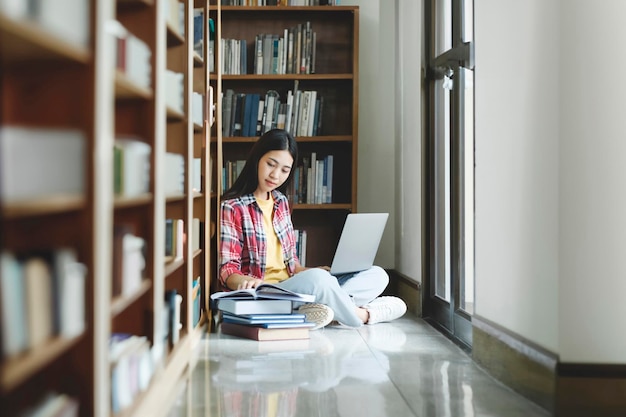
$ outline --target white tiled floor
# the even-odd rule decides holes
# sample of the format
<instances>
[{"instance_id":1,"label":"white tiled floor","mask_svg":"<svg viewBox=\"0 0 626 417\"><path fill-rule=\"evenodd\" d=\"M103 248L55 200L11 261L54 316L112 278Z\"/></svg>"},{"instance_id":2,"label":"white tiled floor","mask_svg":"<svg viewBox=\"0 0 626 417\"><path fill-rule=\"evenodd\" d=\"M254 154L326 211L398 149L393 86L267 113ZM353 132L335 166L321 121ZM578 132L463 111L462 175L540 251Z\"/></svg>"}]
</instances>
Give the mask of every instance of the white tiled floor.
<instances>
[{"instance_id":1,"label":"white tiled floor","mask_svg":"<svg viewBox=\"0 0 626 417\"><path fill-rule=\"evenodd\" d=\"M437 417L476 417L480 416L515 417L550 416L547 412L502 385L476 366L468 355L421 319L407 315L399 320L355 329L335 325L311 333L311 340L259 342L218 334L210 334L199 344L197 365L192 370L169 417L310 417L409 417L416 416Z\"/></svg>"}]
</instances>

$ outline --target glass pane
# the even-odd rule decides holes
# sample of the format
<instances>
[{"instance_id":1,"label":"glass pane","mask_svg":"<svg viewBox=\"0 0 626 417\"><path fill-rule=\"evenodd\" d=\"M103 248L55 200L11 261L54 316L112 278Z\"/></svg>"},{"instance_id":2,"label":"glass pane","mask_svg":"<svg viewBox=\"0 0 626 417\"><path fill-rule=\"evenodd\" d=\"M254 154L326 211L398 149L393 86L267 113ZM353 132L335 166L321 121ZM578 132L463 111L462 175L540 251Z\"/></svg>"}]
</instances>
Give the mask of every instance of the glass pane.
<instances>
[{"instance_id":1,"label":"glass pane","mask_svg":"<svg viewBox=\"0 0 626 417\"><path fill-rule=\"evenodd\" d=\"M463 93L462 97L464 109L463 119L464 129L463 133L464 137L464 169L463 174L464 196L464 236L464 280L461 286L460 308L473 315L474 308L474 105L474 76L473 71L465 68L460 68L459 73Z\"/></svg>"},{"instance_id":2,"label":"glass pane","mask_svg":"<svg viewBox=\"0 0 626 417\"><path fill-rule=\"evenodd\" d=\"M463 3L463 25L462 36L463 42L474 42L473 33L474 33L473 26L473 1L465 0Z\"/></svg>"},{"instance_id":3,"label":"glass pane","mask_svg":"<svg viewBox=\"0 0 626 417\"><path fill-rule=\"evenodd\" d=\"M452 0L443 0L441 1L436 1L433 9L434 29L435 33L433 49L433 56L437 56L452 48Z\"/></svg>"},{"instance_id":4,"label":"glass pane","mask_svg":"<svg viewBox=\"0 0 626 417\"><path fill-rule=\"evenodd\" d=\"M436 232L438 249L437 254L437 264L438 270L436 274L435 295L449 302L451 301L451 224L450 201L451 188L450 169L450 137L451 133L450 126L450 101L451 97L450 90L444 87L446 79L436 81L435 89L437 108L435 119L435 142L434 146L436 166L435 179L436 206L435 213Z\"/></svg>"}]
</instances>

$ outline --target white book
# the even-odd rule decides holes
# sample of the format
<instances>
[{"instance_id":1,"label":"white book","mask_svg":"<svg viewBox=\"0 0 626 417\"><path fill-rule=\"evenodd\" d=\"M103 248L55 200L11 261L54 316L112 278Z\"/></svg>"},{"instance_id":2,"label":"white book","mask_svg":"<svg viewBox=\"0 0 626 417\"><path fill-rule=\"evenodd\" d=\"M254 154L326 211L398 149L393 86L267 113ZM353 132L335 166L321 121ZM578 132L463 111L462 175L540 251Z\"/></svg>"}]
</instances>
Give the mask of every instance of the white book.
<instances>
[{"instance_id":1,"label":"white book","mask_svg":"<svg viewBox=\"0 0 626 417\"><path fill-rule=\"evenodd\" d=\"M82 46L88 46L90 39L90 6L93 2L86 0L33 0L31 3L31 17L49 31L55 35L70 43Z\"/></svg>"},{"instance_id":2,"label":"white book","mask_svg":"<svg viewBox=\"0 0 626 417\"><path fill-rule=\"evenodd\" d=\"M300 261L302 266L306 266L306 262L307 244L307 234L306 230L302 230L301 233L302 233L301 246L301 257Z\"/></svg>"},{"instance_id":3,"label":"white book","mask_svg":"<svg viewBox=\"0 0 626 417\"><path fill-rule=\"evenodd\" d=\"M309 110L310 105L311 93L310 91L303 91L302 97L300 113L298 125L298 136L308 136L308 131L309 121L308 121L310 109Z\"/></svg>"},{"instance_id":4,"label":"white book","mask_svg":"<svg viewBox=\"0 0 626 417\"><path fill-rule=\"evenodd\" d=\"M114 145L120 152L120 157L119 165L114 168L119 171L120 183L119 194L125 196L135 196L149 192L150 186L151 146L148 144L133 138L125 138L119 137L115 139Z\"/></svg>"},{"instance_id":5,"label":"white book","mask_svg":"<svg viewBox=\"0 0 626 417\"><path fill-rule=\"evenodd\" d=\"M23 268L26 298L28 339L28 347L35 347L42 346L53 333L53 292L52 277L50 266L43 258L37 257L32 257L25 260Z\"/></svg>"},{"instance_id":6,"label":"white book","mask_svg":"<svg viewBox=\"0 0 626 417\"><path fill-rule=\"evenodd\" d=\"M204 95L193 91L192 97L191 108L191 112L192 120L196 125L203 126L203 121L205 112L204 105Z\"/></svg>"},{"instance_id":7,"label":"white book","mask_svg":"<svg viewBox=\"0 0 626 417\"><path fill-rule=\"evenodd\" d=\"M144 239L128 233L122 237L123 252L122 279L122 295L127 296L134 294L140 288L143 277L143 272L145 268L145 259L143 255L143 249L145 245Z\"/></svg>"},{"instance_id":8,"label":"white book","mask_svg":"<svg viewBox=\"0 0 626 417\"><path fill-rule=\"evenodd\" d=\"M165 195L168 196L184 193L185 163L183 155L169 152L165 154L165 167L163 176L164 180L164 187Z\"/></svg>"},{"instance_id":9,"label":"white book","mask_svg":"<svg viewBox=\"0 0 626 417\"><path fill-rule=\"evenodd\" d=\"M192 168L192 187L193 191L198 192L202 192L201 180L202 176L202 158L194 158Z\"/></svg>"},{"instance_id":10,"label":"white book","mask_svg":"<svg viewBox=\"0 0 626 417\"><path fill-rule=\"evenodd\" d=\"M198 218L193 218L192 221L192 237L191 241L192 245L192 250L195 251L200 249L200 219Z\"/></svg>"},{"instance_id":11,"label":"white book","mask_svg":"<svg viewBox=\"0 0 626 417\"><path fill-rule=\"evenodd\" d=\"M78 262L76 253L73 249L63 248L55 251L53 255L54 280L56 288L56 301L58 308L58 315L59 335L65 337L74 337L79 335L85 330L85 310L86 268L84 264Z\"/></svg>"},{"instance_id":12,"label":"white book","mask_svg":"<svg viewBox=\"0 0 626 417\"><path fill-rule=\"evenodd\" d=\"M315 191L315 204L322 204L323 202L322 198L323 194L323 180L324 164L324 160L317 160L316 165Z\"/></svg>"},{"instance_id":13,"label":"white book","mask_svg":"<svg viewBox=\"0 0 626 417\"><path fill-rule=\"evenodd\" d=\"M317 96L317 91L314 90L310 92L309 108L308 119L308 123L306 127L306 136L313 136L313 126L315 118L315 112Z\"/></svg>"},{"instance_id":14,"label":"white book","mask_svg":"<svg viewBox=\"0 0 626 417\"><path fill-rule=\"evenodd\" d=\"M184 255L184 235L186 234L184 229L185 225L183 219L174 219L175 241L176 245L175 250L175 259L183 259Z\"/></svg>"},{"instance_id":15,"label":"white book","mask_svg":"<svg viewBox=\"0 0 626 417\"><path fill-rule=\"evenodd\" d=\"M15 19L23 19L28 17L28 10L29 2L24 0L0 0L0 13L4 14L9 17Z\"/></svg>"},{"instance_id":16,"label":"white book","mask_svg":"<svg viewBox=\"0 0 626 417\"><path fill-rule=\"evenodd\" d=\"M286 109L285 122L285 130L290 133L291 129L292 116L293 108L293 93L290 89L287 94L286 105L287 105Z\"/></svg>"},{"instance_id":17,"label":"white book","mask_svg":"<svg viewBox=\"0 0 626 417\"><path fill-rule=\"evenodd\" d=\"M85 147L83 134L79 131L66 129L48 129L13 127L0 127L0 197L5 203L38 198L44 198L59 195L83 195L85 186Z\"/></svg>"}]
</instances>

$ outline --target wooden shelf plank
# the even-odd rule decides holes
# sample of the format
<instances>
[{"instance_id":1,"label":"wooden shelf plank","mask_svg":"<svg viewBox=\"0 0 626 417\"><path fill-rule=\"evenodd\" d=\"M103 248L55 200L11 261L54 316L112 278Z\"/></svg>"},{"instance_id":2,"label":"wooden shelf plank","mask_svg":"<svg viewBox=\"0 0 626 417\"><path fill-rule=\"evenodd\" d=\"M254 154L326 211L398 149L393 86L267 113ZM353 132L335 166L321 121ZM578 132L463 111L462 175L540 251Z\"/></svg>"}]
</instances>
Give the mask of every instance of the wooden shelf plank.
<instances>
[{"instance_id":1,"label":"wooden shelf plank","mask_svg":"<svg viewBox=\"0 0 626 417\"><path fill-rule=\"evenodd\" d=\"M144 295L152 286L152 282L148 279L144 279L141 284L138 290L133 294L129 296L122 296L114 298L111 303L111 317L117 316L129 306Z\"/></svg>"},{"instance_id":2,"label":"wooden shelf plank","mask_svg":"<svg viewBox=\"0 0 626 417\"><path fill-rule=\"evenodd\" d=\"M268 13L301 11L312 12L312 11L319 12L326 12L335 13L338 11L342 11L351 12L358 8L358 6L221 6L221 12L264 12ZM210 10L214 10L218 6L210 6Z\"/></svg>"},{"instance_id":3,"label":"wooden shelf plank","mask_svg":"<svg viewBox=\"0 0 626 417\"><path fill-rule=\"evenodd\" d=\"M171 257L166 257L165 269L164 274L166 278L178 269L183 266L185 262L184 258L171 260L169 258Z\"/></svg>"},{"instance_id":4,"label":"wooden shelf plank","mask_svg":"<svg viewBox=\"0 0 626 417\"><path fill-rule=\"evenodd\" d=\"M136 98L151 99L153 96L153 91L144 87L138 85L128 78L126 74L119 70L116 70L115 77L115 92L116 98L120 99L125 98Z\"/></svg>"},{"instance_id":5,"label":"wooden shelf plank","mask_svg":"<svg viewBox=\"0 0 626 417\"><path fill-rule=\"evenodd\" d=\"M204 61L203 59L197 52L193 51L193 55L194 67L201 67L204 65Z\"/></svg>"},{"instance_id":6,"label":"wooden shelf plank","mask_svg":"<svg viewBox=\"0 0 626 417\"><path fill-rule=\"evenodd\" d=\"M349 73L343 74L319 74L254 74L232 75L222 75L222 79L229 81L233 80L242 81L255 81L282 80L286 81L297 80L352 80L354 75Z\"/></svg>"},{"instance_id":7,"label":"wooden shelf plank","mask_svg":"<svg viewBox=\"0 0 626 417\"><path fill-rule=\"evenodd\" d=\"M292 206L293 210L352 210L352 204L340 204L330 203L328 204L296 204Z\"/></svg>"},{"instance_id":8,"label":"wooden shelf plank","mask_svg":"<svg viewBox=\"0 0 626 417\"><path fill-rule=\"evenodd\" d=\"M297 142L351 142L354 138L350 135L329 135L327 136L299 136L295 138ZM224 137L222 141L224 145L231 143L244 143L248 142L253 143L257 141L259 137ZM212 142L216 141L216 139L212 137Z\"/></svg>"},{"instance_id":9,"label":"wooden shelf plank","mask_svg":"<svg viewBox=\"0 0 626 417\"><path fill-rule=\"evenodd\" d=\"M86 203L85 197L81 195L60 195L28 200L17 202L5 203L2 207L2 214L5 219L13 219L26 217L53 214L70 211L75 211L83 209Z\"/></svg>"},{"instance_id":10,"label":"wooden shelf plank","mask_svg":"<svg viewBox=\"0 0 626 417\"><path fill-rule=\"evenodd\" d=\"M65 60L85 64L91 60L91 54L88 48L73 44L60 38L39 26L36 22L25 20L20 21L12 19L0 13L0 57L3 63L50 60Z\"/></svg>"},{"instance_id":11,"label":"wooden shelf plank","mask_svg":"<svg viewBox=\"0 0 626 417\"><path fill-rule=\"evenodd\" d=\"M57 337L51 339L41 345L30 350L14 358L10 358L0 365L0 387L3 392L11 391L44 367L52 362L75 345L81 339L82 335L77 337L68 339Z\"/></svg>"},{"instance_id":12,"label":"wooden shelf plank","mask_svg":"<svg viewBox=\"0 0 626 417\"><path fill-rule=\"evenodd\" d=\"M168 122L169 121L180 121L184 120L185 116L183 113L178 110L173 109L168 106L166 109Z\"/></svg>"},{"instance_id":13,"label":"wooden shelf plank","mask_svg":"<svg viewBox=\"0 0 626 417\"><path fill-rule=\"evenodd\" d=\"M174 26L169 22L167 22L167 46L169 47L182 45L186 42L185 41L184 37L179 34Z\"/></svg>"},{"instance_id":14,"label":"wooden shelf plank","mask_svg":"<svg viewBox=\"0 0 626 417\"><path fill-rule=\"evenodd\" d=\"M166 202L169 203L184 201L186 197L184 194L177 194L173 195L170 195L166 196Z\"/></svg>"},{"instance_id":15,"label":"wooden shelf plank","mask_svg":"<svg viewBox=\"0 0 626 417\"><path fill-rule=\"evenodd\" d=\"M115 208L123 208L139 206L144 205L151 203L153 199L153 195L150 193L140 195L131 197L119 196L114 196L114 204Z\"/></svg>"}]
</instances>

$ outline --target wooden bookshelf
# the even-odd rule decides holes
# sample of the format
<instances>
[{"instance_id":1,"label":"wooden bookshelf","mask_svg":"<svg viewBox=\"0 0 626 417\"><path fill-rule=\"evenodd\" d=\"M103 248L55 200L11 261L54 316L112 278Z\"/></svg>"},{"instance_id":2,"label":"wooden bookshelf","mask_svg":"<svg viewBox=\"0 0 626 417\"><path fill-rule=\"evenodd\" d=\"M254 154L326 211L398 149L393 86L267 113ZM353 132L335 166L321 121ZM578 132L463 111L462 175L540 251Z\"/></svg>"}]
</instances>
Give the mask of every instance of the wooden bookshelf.
<instances>
[{"instance_id":1,"label":"wooden bookshelf","mask_svg":"<svg viewBox=\"0 0 626 417\"><path fill-rule=\"evenodd\" d=\"M62 130L81 133L83 158L75 162L55 156L59 170L71 162L80 167L84 181L80 192L37 195L17 199L0 197L0 249L22 263L36 256L49 263L60 249L70 249L84 267L84 326L82 331L68 338L54 332L43 343L23 348L17 353L3 354L15 337L3 325L0 331L0 405L3 416L20 415L48 393L66 394L79 403L80 416L99 417L156 415L171 407L173 382L178 382L193 356L192 351L206 330L208 298L213 251L210 246L211 192L207 189L213 181L209 170L210 124L204 111L202 120L193 120L192 93L204 94L202 105L208 108L209 73L205 60L207 45L202 52L194 50L194 8L209 15L207 3L193 0L88 0L85 20L89 21L88 45L76 44L36 23L36 19L4 15L0 6L0 88L3 97L0 107L0 129L24 128L46 134ZM145 348L156 361L147 390L133 397L131 403L114 412L112 402L114 364L110 364L109 342L114 334L128 333L145 339ZM169 263L165 252L166 218L183 218L185 239L180 257ZM179 339L174 344L168 338L166 292L173 290L182 296ZM150 52L139 66L117 50L121 37L131 35ZM166 154L179 154L184 166L180 191L168 192ZM120 247L129 265L134 263L140 282L118 294ZM132 168L144 168L145 183L129 185L114 166L128 157ZM115 149L119 138L150 148L145 164ZM180 108L169 105L167 71L180 72L182 81ZM141 249L124 254L120 232L142 239ZM16 306L5 297L0 299L1 314ZM193 218L208 226L205 235L193 226ZM182 19L168 19L169 10L179 10ZM16 271L10 285L26 283ZM0 294L8 290L5 275L0 282ZM199 168L201 190L194 175ZM202 20L204 34L208 33L206 18ZM40 174L54 178L57 171ZM192 286L199 277L201 290Z\"/></svg>"},{"instance_id":2,"label":"wooden bookshelf","mask_svg":"<svg viewBox=\"0 0 626 417\"><path fill-rule=\"evenodd\" d=\"M223 6L212 0L210 7L212 15L216 22L216 51L222 51L219 40L226 39L246 40L245 65L236 75L225 69L224 63L233 60L226 56L217 56L216 69L212 82L217 92L216 97L223 97L230 88L236 93L265 95L269 90L278 91L280 103L285 102L289 91L295 91L296 81L299 91L312 90L324 98L321 127L314 135L303 135L293 132L299 145L299 165L303 164L303 158L315 153L318 158L333 155L334 165L331 202L291 201L295 229L307 230L306 266L329 265L347 214L357 211L358 92L359 6L330 6L308 7L270 6L255 7L243 6ZM274 34L283 39L285 30L309 22L315 34L315 71L269 73L255 74L255 37L260 34ZM222 170L227 161L244 160L259 134L245 136L228 134L225 127L228 117L222 101L217 100L217 122L212 131L212 143L215 162L216 194L220 195L226 186ZM219 196L213 206L219 208ZM217 251L218 232L214 241Z\"/></svg>"}]
</instances>

